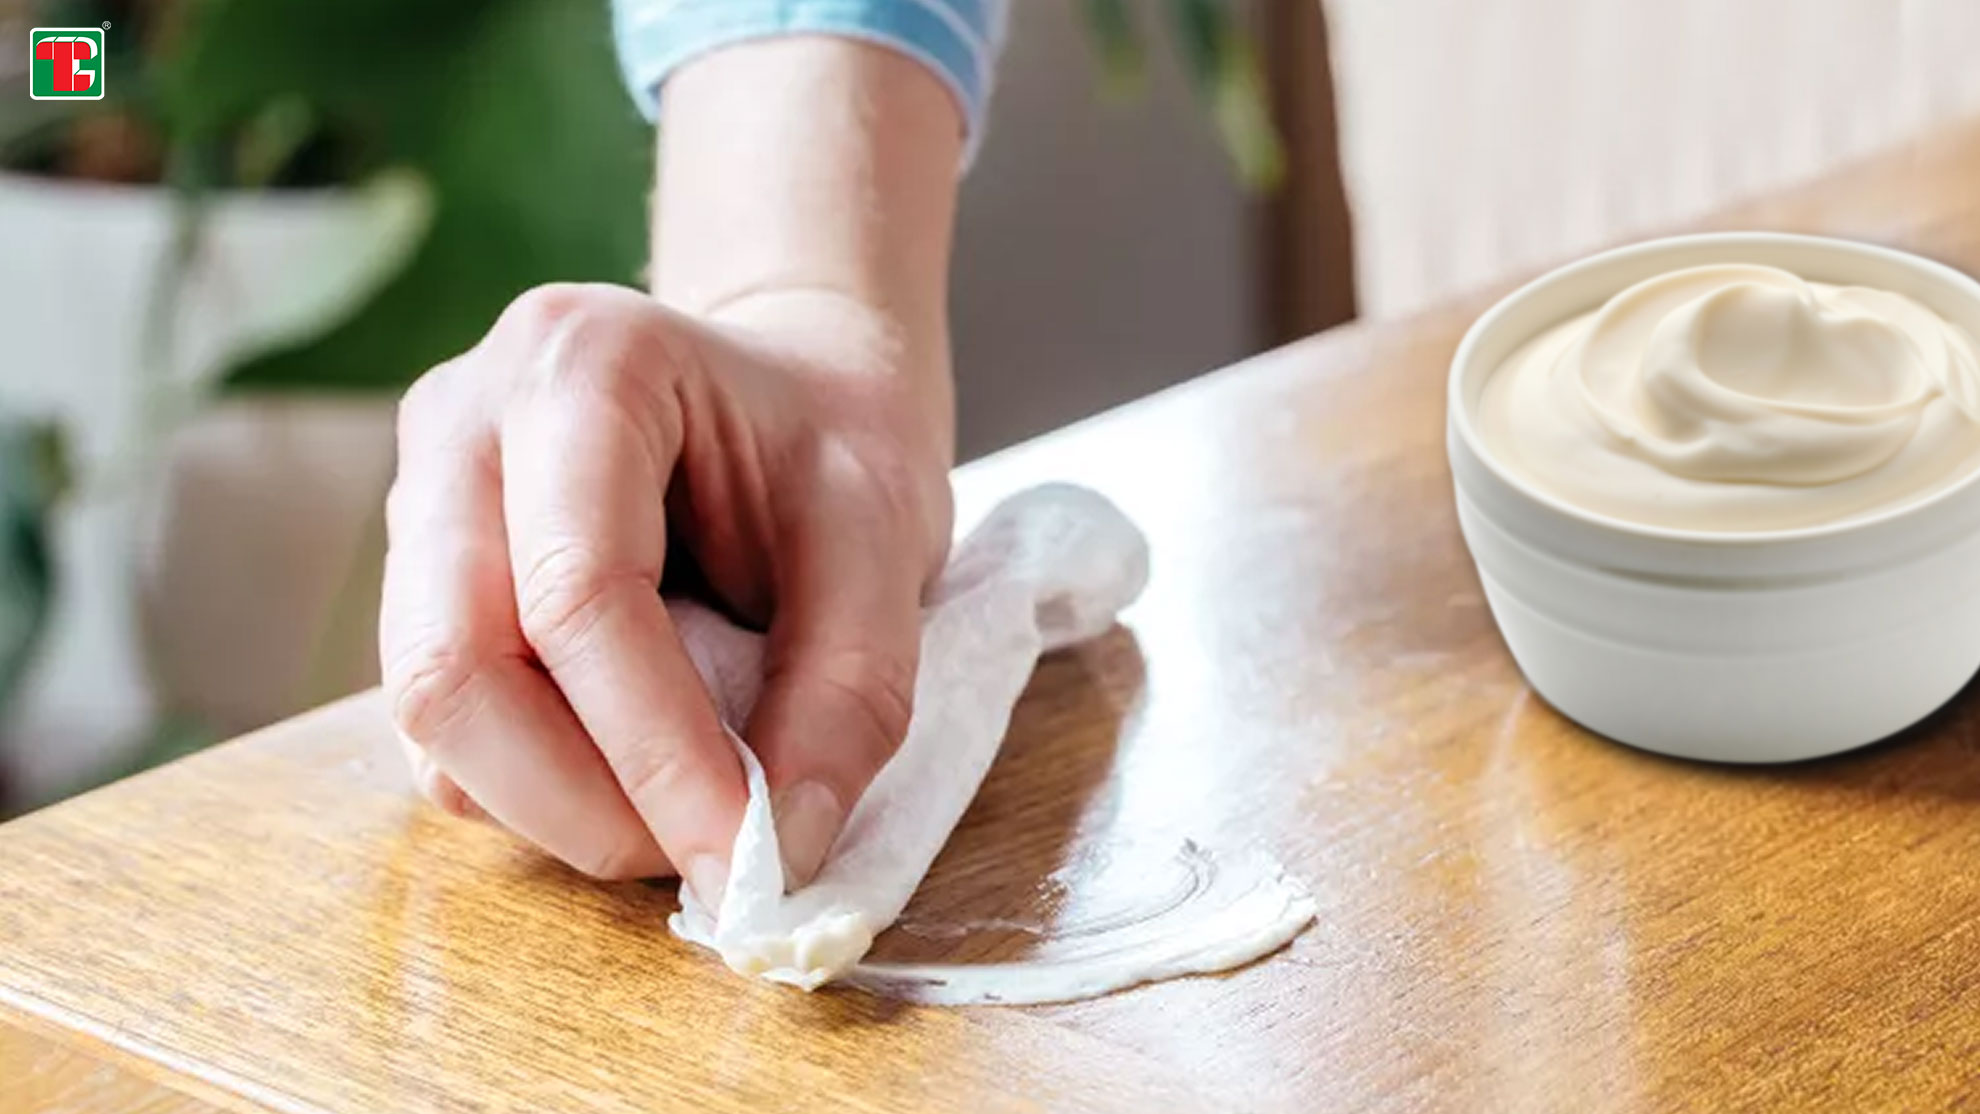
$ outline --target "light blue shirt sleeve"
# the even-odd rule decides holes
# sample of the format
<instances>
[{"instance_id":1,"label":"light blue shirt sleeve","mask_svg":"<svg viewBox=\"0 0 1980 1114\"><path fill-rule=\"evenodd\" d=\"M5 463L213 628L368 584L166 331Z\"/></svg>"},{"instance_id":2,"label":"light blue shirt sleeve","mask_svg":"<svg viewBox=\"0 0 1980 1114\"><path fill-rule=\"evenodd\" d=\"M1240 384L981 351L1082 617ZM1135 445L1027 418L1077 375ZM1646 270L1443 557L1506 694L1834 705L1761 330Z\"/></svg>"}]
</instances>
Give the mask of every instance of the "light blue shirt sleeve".
<instances>
[{"instance_id":1,"label":"light blue shirt sleeve","mask_svg":"<svg viewBox=\"0 0 1980 1114\"><path fill-rule=\"evenodd\" d=\"M747 40L796 33L832 34L860 39L889 47L923 63L948 86L963 113L968 161L982 138L996 55L1002 46L1009 0L613 0L614 28L620 61L635 100L650 119L656 114L659 86L676 67L704 51Z\"/></svg>"}]
</instances>

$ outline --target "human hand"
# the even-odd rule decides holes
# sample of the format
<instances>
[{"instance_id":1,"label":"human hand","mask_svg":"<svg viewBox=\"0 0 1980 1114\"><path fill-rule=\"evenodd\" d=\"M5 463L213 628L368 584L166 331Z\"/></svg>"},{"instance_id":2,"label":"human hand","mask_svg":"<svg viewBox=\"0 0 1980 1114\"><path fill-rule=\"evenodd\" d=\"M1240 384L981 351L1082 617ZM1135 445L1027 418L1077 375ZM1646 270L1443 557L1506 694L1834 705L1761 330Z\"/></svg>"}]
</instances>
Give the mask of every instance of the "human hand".
<instances>
[{"instance_id":1,"label":"human hand","mask_svg":"<svg viewBox=\"0 0 1980 1114\"><path fill-rule=\"evenodd\" d=\"M484 813L577 869L602 879L662 875L677 863L704 902L718 902L746 794L739 764L657 592L664 562L685 549L723 605L769 632L765 688L743 735L765 765L788 871L797 885L815 873L850 808L899 743L911 712L922 589L942 563L950 533L951 406L946 369L902 368L909 352L884 319L852 299L818 289L748 292L692 318L625 287L544 286L519 297L475 348L422 377L400 406L400 467L388 504L389 541L380 648L394 718L426 793L451 812Z\"/></svg>"}]
</instances>

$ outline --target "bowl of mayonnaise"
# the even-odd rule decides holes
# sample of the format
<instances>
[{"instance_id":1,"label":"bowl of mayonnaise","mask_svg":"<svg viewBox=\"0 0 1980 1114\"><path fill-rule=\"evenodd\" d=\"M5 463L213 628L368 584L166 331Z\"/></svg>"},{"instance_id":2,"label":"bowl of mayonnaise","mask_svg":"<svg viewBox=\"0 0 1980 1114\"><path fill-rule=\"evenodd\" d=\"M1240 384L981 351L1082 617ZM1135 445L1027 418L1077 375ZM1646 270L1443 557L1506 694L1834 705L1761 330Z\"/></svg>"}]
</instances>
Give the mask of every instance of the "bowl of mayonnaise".
<instances>
[{"instance_id":1,"label":"bowl of mayonnaise","mask_svg":"<svg viewBox=\"0 0 1980 1114\"><path fill-rule=\"evenodd\" d=\"M1457 350L1449 384L1447 437L1460 525L1500 632L1531 688L1566 716L1611 739L1676 756L1732 762L1782 762L1830 754L1878 741L1924 718L1956 695L1980 665L1980 282L1905 251L1839 240L1769 233L1726 233L1664 239L1608 251L1549 273L1509 295L1475 322Z\"/></svg>"}]
</instances>

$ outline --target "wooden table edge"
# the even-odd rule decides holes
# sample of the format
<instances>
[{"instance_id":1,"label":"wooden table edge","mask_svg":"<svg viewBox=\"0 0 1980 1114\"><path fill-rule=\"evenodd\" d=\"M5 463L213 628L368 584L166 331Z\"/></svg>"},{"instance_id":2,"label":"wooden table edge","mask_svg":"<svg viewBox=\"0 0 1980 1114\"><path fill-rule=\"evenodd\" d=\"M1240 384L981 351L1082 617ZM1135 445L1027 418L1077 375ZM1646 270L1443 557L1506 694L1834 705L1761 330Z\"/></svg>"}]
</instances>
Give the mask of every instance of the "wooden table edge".
<instances>
[{"instance_id":1,"label":"wooden table edge","mask_svg":"<svg viewBox=\"0 0 1980 1114\"><path fill-rule=\"evenodd\" d=\"M177 1058L167 1051L100 1022L27 995L11 987L0 985L0 1047L16 1035L64 1050L79 1061L108 1069L135 1086L148 1087L160 1094L179 1097L214 1111L233 1111L242 1114L322 1114L319 1110L289 1096L268 1094L269 1103L250 1097L246 1092L268 1090L241 1079L217 1080L211 1071L171 1063ZM89 1105L85 1110L110 1109Z\"/></svg>"}]
</instances>

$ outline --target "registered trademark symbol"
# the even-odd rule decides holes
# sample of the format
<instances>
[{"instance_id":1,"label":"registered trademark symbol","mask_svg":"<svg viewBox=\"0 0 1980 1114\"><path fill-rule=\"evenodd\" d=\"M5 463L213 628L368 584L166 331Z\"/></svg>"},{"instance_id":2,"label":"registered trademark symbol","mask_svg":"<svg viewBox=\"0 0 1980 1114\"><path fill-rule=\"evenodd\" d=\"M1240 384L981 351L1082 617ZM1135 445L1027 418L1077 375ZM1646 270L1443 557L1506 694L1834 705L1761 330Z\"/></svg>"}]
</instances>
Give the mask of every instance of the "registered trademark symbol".
<instances>
[{"instance_id":1,"label":"registered trademark symbol","mask_svg":"<svg viewBox=\"0 0 1980 1114\"><path fill-rule=\"evenodd\" d=\"M102 24L102 28L106 30L112 27L111 21L104 21Z\"/></svg>"}]
</instances>

